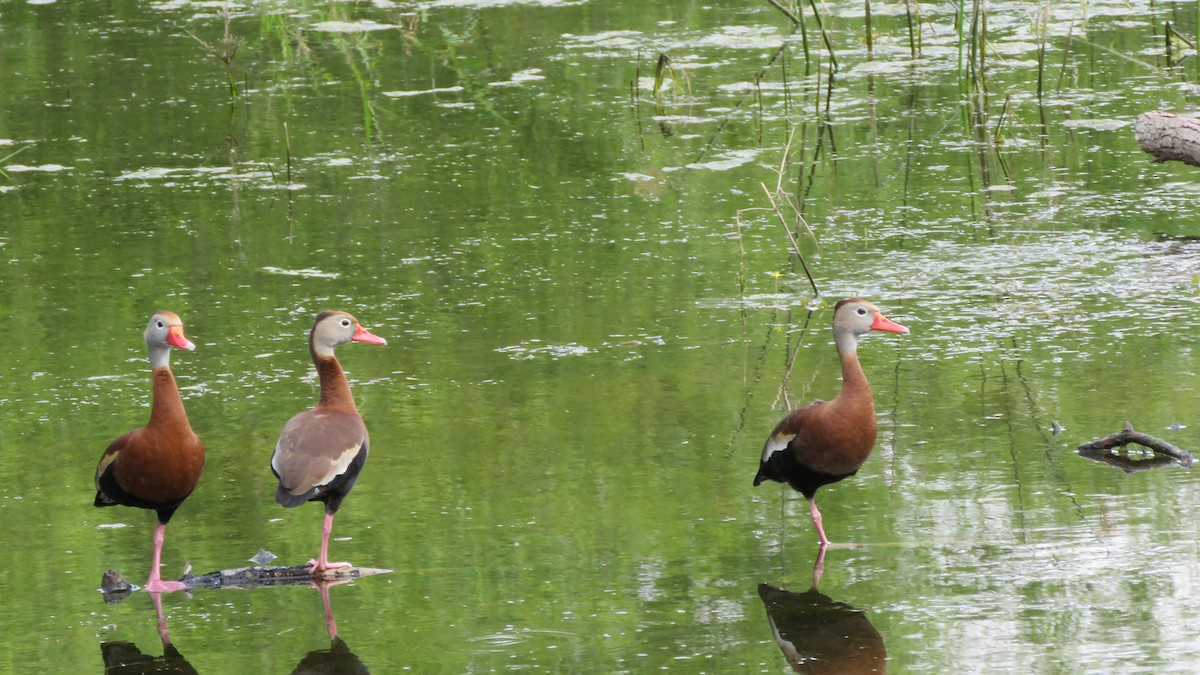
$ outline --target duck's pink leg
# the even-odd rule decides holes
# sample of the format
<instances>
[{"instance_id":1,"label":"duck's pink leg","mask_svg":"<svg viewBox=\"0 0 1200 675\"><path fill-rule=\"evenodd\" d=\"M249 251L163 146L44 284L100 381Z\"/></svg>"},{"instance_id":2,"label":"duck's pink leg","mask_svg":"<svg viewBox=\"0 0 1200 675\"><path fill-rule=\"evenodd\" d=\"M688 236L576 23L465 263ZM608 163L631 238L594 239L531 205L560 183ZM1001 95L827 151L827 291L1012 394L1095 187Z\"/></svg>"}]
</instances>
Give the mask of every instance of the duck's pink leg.
<instances>
[{"instance_id":1,"label":"duck's pink leg","mask_svg":"<svg viewBox=\"0 0 1200 675\"><path fill-rule=\"evenodd\" d=\"M311 560L307 563L312 566L310 572L314 577L325 570L330 569L353 567L352 563L346 562L332 562L328 561L328 549L329 539L332 531L333 515L326 513L322 530L322 538L319 556L317 560Z\"/></svg>"},{"instance_id":2,"label":"duck's pink leg","mask_svg":"<svg viewBox=\"0 0 1200 675\"><path fill-rule=\"evenodd\" d=\"M154 593L167 592L188 589L187 585L178 581L162 581L160 572L162 547L165 539L165 524L159 522L156 527L154 535L154 546L151 573L144 590Z\"/></svg>"},{"instance_id":3,"label":"duck's pink leg","mask_svg":"<svg viewBox=\"0 0 1200 675\"><path fill-rule=\"evenodd\" d=\"M821 546L824 547L830 543L823 529L822 522L822 516L815 503L815 499L808 499L810 510L810 516L819 536Z\"/></svg>"}]
</instances>

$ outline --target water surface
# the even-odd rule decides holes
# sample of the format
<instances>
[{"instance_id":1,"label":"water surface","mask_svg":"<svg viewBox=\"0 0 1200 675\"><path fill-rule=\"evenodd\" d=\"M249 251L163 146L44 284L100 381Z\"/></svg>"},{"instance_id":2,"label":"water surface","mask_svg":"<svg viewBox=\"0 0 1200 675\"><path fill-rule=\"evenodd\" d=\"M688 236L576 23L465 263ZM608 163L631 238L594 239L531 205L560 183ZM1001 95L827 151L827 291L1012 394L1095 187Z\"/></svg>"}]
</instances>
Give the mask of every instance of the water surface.
<instances>
[{"instance_id":1,"label":"water surface","mask_svg":"<svg viewBox=\"0 0 1200 675\"><path fill-rule=\"evenodd\" d=\"M243 566L262 547L295 564L316 554L320 508L277 508L267 463L281 424L317 398L304 338L317 310L345 308L390 344L340 350L373 441L369 465L337 518L332 556L395 572L330 589L344 644L369 671L786 672L759 585L807 592L817 551L803 498L775 485L750 487L763 439L787 406L836 394L838 372L828 328L834 299L867 296L913 333L865 338L860 353L875 390L881 431L876 453L856 476L819 493L830 538L819 591L879 634L891 672L1166 672L1200 665L1194 480L1187 469L1126 473L1076 456L1075 446L1132 424L1184 448L1197 448L1195 187L1194 168L1153 163L1136 147L1129 124L1143 110L1193 108L1196 64L1164 49L1162 23L1195 32L1191 3L1087 2L1031 21L1031 6L996 2L988 10L987 96L972 95L951 6L923 6L915 57L902 6L875 8L873 52L866 51L862 3L832 3L823 18L839 64L833 80L811 15L803 37L777 9L740 2L436 2L355 4L257 3L231 5L233 100L223 64L199 42L221 43L224 23L210 2L0 5L0 158L0 254L0 313L8 322L0 372L0 513L5 529L1 670L55 672L100 669L102 645L120 640L162 654L149 596L107 606L95 590L110 567L140 582L148 573L152 514L90 507L94 464L110 440L145 421L149 391L141 329L154 308L179 312L198 348L171 361L209 458L201 485L170 523L165 574ZM163 610L174 646L199 673L286 673L330 643L317 590L290 587L167 595ZM780 186L805 213L797 240L822 298L817 298L762 190ZM1047 80L1040 100L1033 77L1043 33ZM654 66L663 52L674 66L654 92Z\"/></svg>"}]
</instances>

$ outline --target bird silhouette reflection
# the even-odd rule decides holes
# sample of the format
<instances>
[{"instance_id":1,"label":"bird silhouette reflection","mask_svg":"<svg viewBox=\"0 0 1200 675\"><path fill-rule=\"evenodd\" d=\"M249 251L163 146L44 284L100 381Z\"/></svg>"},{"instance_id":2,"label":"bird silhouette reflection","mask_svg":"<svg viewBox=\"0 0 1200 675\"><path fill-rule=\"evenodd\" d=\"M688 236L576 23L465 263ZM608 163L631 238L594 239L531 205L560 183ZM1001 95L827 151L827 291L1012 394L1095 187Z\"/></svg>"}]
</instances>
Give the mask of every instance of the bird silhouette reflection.
<instances>
[{"instance_id":1,"label":"bird silhouette reflection","mask_svg":"<svg viewBox=\"0 0 1200 675\"><path fill-rule=\"evenodd\" d=\"M307 653L293 671L293 675L369 675L368 669L339 636L331 605L329 593L329 588L347 580L337 581L315 581L312 585L316 586L321 595L329 637L331 641L329 649L314 650Z\"/></svg>"},{"instance_id":2,"label":"bird silhouette reflection","mask_svg":"<svg viewBox=\"0 0 1200 675\"><path fill-rule=\"evenodd\" d=\"M774 638L793 670L798 673L885 673L887 656L883 639L862 611L844 603L835 601L817 589L823 568L825 550L823 546L814 565L812 586L805 592L795 593L764 583L758 584L758 592L764 604Z\"/></svg>"},{"instance_id":3,"label":"bird silhouette reflection","mask_svg":"<svg viewBox=\"0 0 1200 675\"><path fill-rule=\"evenodd\" d=\"M163 647L163 656L155 656L142 653L134 643L123 641L108 641L100 644L106 675L139 675L157 673L197 674L197 670L189 663L170 641L160 593L152 592L151 596L155 607L158 631Z\"/></svg>"}]
</instances>

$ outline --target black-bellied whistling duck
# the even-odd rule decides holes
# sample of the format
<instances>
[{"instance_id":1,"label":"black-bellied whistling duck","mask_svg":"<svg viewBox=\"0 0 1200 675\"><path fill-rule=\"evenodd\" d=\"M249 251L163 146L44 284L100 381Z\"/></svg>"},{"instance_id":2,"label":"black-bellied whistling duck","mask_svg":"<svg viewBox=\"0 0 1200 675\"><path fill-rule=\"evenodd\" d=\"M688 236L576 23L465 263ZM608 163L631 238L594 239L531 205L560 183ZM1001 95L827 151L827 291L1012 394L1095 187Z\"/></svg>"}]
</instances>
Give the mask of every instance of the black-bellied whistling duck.
<instances>
[{"instance_id":1,"label":"black-bellied whistling duck","mask_svg":"<svg viewBox=\"0 0 1200 675\"><path fill-rule=\"evenodd\" d=\"M175 313L160 310L151 317L144 334L152 370L153 390L150 419L145 427L130 432L113 441L100 459L95 480L97 491L94 505L98 507L122 505L156 510L157 516L151 572L145 590L153 592L173 591L187 588L182 582L162 580L160 575L161 555L166 526L176 510L195 488L201 474L205 458L203 445L191 428L169 363L170 347L192 350L196 347L185 337L182 322Z\"/></svg>"},{"instance_id":2,"label":"black-bellied whistling duck","mask_svg":"<svg viewBox=\"0 0 1200 675\"><path fill-rule=\"evenodd\" d=\"M272 471L279 480L275 501L287 508L293 508L309 501L325 502L325 514L319 558L310 562L314 578L330 568L349 567L349 562L328 562L328 546L334 516L357 479L368 454L369 439L367 430L354 402L347 379L334 353L335 347L352 341L385 345L385 340L366 331L352 315L338 311L324 311L317 316L309 337L310 352L320 380L320 400L314 408L294 416L284 427L271 460Z\"/></svg>"},{"instance_id":3,"label":"black-bellied whistling duck","mask_svg":"<svg viewBox=\"0 0 1200 675\"><path fill-rule=\"evenodd\" d=\"M767 479L789 484L808 500L811 517L823 547L829 544L814 498L817 489L855 474L868 458L876 440L877 427L871 390L856 353L859 337L873 330L907 334L908 329L887 319L872 303L862 299L852 298L839 301L834 308L833 331L842 371L842 389L831 401L817 401L793 410L780 421L765 444L754 483L755 487Z\"/></svg>"}]
</instances>

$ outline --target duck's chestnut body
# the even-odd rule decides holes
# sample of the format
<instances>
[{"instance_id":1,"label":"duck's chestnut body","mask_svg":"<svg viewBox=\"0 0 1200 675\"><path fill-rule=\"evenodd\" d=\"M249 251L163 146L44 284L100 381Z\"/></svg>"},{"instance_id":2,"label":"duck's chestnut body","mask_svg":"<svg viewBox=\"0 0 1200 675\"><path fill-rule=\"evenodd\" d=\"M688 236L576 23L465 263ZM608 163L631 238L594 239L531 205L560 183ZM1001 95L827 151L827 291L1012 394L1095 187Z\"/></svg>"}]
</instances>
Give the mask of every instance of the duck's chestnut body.
<instances>
[{"instance_id":1,"label":"duck's chestnut body","mask_svg":"<svg viewBox=\"0 0 1200 675\"><path fill-rule=\"evenodd\" d=\"M349 563L329 563L327 556L333 518L356 481L367 457L369 445L368 433L354 402L346 377L334 354L336 346L352 341L386 345L385 340L366 331L354 317L344 312L325 311L317 316L309 338L310 352L320 380L320 398L316 406L291 418L284 427L271 459L271 469L279 480L275 501L289 509L311 500L325 503L325 515L320 553L316 560L310 561L314 577L325 569L349 566Z\"/></svg>"},{"instance_id":2,"label":"duck's chestnut body","mask_svg":"<svg viewBox=\"0 0 1200 675\"><path fill-rule=\"evenodd\" d=\"M789 412L777 425L764 446L754 485L770 480L789 484L803 495L809 503L811 516L823 546L829 544L814 499L817 489L855 474L868 458L875 444L877 429L872 393L857 356L858 337L872 330L907 333L908 329L887 319L872 303L854 298L840 301L834 309L833 330L844 382L838 396L829 401L817 401Z\"/></svg>"},{"instance_id":3,"label":"duck's chestnut body","mask_svg":"<svg viewBox=\"0 0 1200 675\"><path fill-rule=\"evenodd\" d=\"M144 334L152 370L153 392L150 419L144 427L128 432L112 442L101 457L95 476L96 494L94 505L98 507L121 505L156 510L158 522L155 532L152 567L146 590L154 592L177 590L185 587L182 583L163 581L160 575L161 552L167 524L177 509L196 487L203 468L205 458L203 445L191 428L174 378L169 366L170 347L192 350L195 346L184 336L182 323L176 314L161 310L152 316Z\"/></svg>"}]
</instances>

